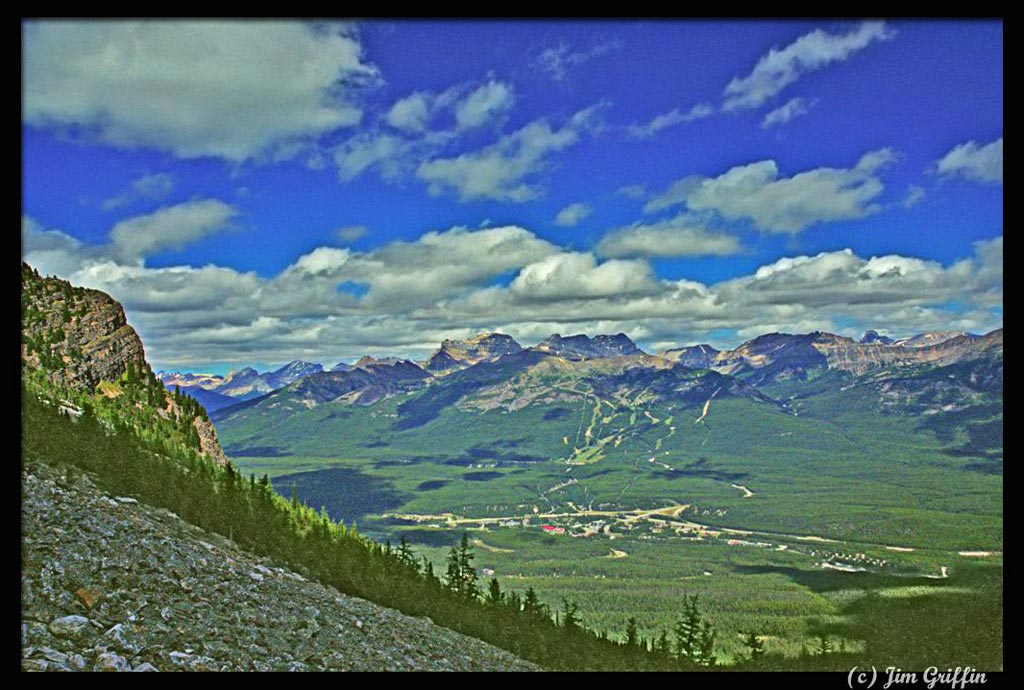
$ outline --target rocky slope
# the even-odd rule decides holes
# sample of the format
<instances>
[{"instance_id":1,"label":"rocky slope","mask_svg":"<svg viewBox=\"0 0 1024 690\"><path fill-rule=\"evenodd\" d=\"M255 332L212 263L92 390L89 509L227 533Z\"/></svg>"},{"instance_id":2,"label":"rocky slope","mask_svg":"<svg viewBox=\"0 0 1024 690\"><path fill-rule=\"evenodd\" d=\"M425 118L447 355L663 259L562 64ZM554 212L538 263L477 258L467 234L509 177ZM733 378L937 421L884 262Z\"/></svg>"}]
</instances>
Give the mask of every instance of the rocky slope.
<instances>
[{"instance_id":1,"label":"rocky slope","mask_svg":"<svg viewBox=\"0 0 1024 690\"><path fill-rule=\"evenodd\" d=\"M102 671L307 670L532 670L536 667L494 647L432 624L429 619L411 617L337 592L240 549L227 539L187 524L168 511L143 505L131 498L107 496L82 472L29 459L22 474L22 669L37 671L98 670Z\"/></svg>"}]
</instances>

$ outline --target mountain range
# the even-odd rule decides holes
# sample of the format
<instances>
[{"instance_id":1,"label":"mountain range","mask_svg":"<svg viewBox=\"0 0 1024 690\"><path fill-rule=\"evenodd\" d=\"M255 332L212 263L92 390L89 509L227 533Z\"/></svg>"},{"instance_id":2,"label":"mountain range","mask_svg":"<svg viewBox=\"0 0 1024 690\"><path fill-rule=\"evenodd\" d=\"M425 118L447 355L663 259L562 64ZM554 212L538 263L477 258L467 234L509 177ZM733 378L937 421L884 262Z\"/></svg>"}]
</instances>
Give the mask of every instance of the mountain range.
<instances>
[{"instance_id":1,"label":"mountain range","mask_svg":"<svg viewBox=\"0 0 1024 690\"><path fill-rule=\"evenodd\" d=\"M706 344L675 348L648 355L624 334L552 336L528 349L506 334L484 333L465 340L445 340L431 356L419 363L393 357L377 358L365 356L353 364L339 363L328 372L319 364L296 360L274 371L261 373L249 366L222 376L205 374L158 372L159 379L171 390L176 386L194 396L212 412L285 389L314 405L333 400L364 405L476 366L507 360L506 365L536 360L536 355L549 357L573 367L598 359L621 359L632 368L660 371L672 366L688 370L708 370L740 379L754 387L789 381L806 381L828 371L862 375L881 372L891 373L921 365L942 366L1002 353L1002 329L983 336L954 332L929 332L895 341L870 330L859 340L827 333L790 334L772 333L756 337L731 350L720 351Z\"/></svg>"}]
</instances>

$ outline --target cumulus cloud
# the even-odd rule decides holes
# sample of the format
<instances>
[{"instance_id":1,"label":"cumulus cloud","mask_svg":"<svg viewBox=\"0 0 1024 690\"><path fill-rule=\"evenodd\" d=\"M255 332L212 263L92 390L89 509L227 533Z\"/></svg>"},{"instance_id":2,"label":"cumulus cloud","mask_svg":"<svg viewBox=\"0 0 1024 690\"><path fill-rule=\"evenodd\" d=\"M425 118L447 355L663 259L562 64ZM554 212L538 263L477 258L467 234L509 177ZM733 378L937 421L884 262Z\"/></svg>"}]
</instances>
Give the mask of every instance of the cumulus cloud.
<instances>
[{"instance_id":1,"label":"cumulus cloud","mask_svg":"<svg viewBox=\"0 0 1024 690\"><path fill-rule=\"evenodd\" d=\"M406 154L412 150L412 144L402 138L389 135L368 133L364 132L353 136L335 149L333 155L340 179L346 182L351 181L369 169L376 168L383 179L397 179L410 164L405 159Z\"/></svg>"},{"instance_id":2,"label":"cumulus cloud","mask_svg":"<svg viewBox=\"0 0 1024 690\"><path fill-rule=\"evenodd\" d=\"M816 223L860 218L878 212L882 208L876 201L885 188L877 173L896 159L896 153L886 148L866 153L853 168L817 168L788 177L780 177L776 161L766 160L735 167L715 178L685 178L672 184L666 191L651 198L645 207L645 211L652 212L683 203L692 211L711 211L728 220L750 220L757 228L770 232L795 234Z\"/></svg>"},{"instance_id":3,"label":"cumulus cloud","mask_svg":"<svg viewBox=\"0 0 1024 690\"><path fill-rule=\"evenodd\" d=\"M145 175L133 181L125 191L103 201L101 208L106 211L115 210L142 200L157 201L162 200L172 192L175 186L175 176L165 173Z\"/></svg>"},{"instance_id":4,"label":"cumulus cloud","mask_svg":"<svg viewBox=\"0 0 1024 690\"><path fill-rule=\"evenodd\" d=\"M353 28L343 25L310 25L293 22L147 21L47 21L27 24L23 30L23 116L26 123L39 127L59 127L85 132L106 143L124 147L153 147L183 157L215 156L234 161L251 159L281 146L314 139L328 131L357 124L362 116L352 85L377 78L375 69L363 61L361 46Z\"/></svg>"},{"instance_id":5,"label":"cumulus cloud","mask_svg":"<svg viewBox=\"0 0 1024 690\"><path fill-rule=\"evenodd\" d=\"M781 106L767 113L761 124L763 129L775 126L780 126L787 123L793 119L802 116L808 112L809 104L802 98L798 97L792 99Z\"/></svg>"},{"instance_id":6,"label":"cumulus cloud","mask_svg":"<svg viewBox=\"0 0 1024 690\"><path fill-rule=\"evenodd\" d=\"M468 129L478 127L488 123L508 111L514 103L514 90L510 85L492 80L473 91L467 96L456 104L454 113L457 124L460 129Z\"/></svg>"},{"instance_id":7,"label":"cumulus cloud","mask_svg":"<svg viewBox=\"0 0 1024 690\"><path fill-rule=\"evenodd\" d=\"M599 263L593 254L562 252L525 266L509 286L510 293L520 299L548 301L606 297L654 293L659 289L650 266L644 261L611 260Z\"/></svg>"},{"instance_id":8,"label":"cumulus cloud","mask_svg":"<svg viewBox=\"0 0 1024 690\"><path fill-rule=\"evenodd\" d=\"M651 224L636 224L609 232L601 240L596 249L600 255L612 258L637 257L671 257L712 255L723 256L735 254L741 251L741 245L737 237L726 233L710 231L685 215Z\"/></svg>"},{"instance_id":9,"label":"cumulus cloud","mask_svg":"<svg viewBox=\"0 0 1024 690\"><path fill-rule=\"evenodd\" d=\"M687 113L680 112L677 108L655 117L646 123L642 124L632 124L626 129L629 137L635 139L648 139L652 138L661 131L679 124L690 122L710 116L714 113L714 109L710 104L703 103L693 106Z\"/></svg>"},{"instance_id":10,"label":"cumulus cloud","mask_svg":"<svg viewBox=\"0 0 1024 690\"><path fill-rule=\"evenodd\" d=\"M576 225L591 213L591 209L587 204L580 202L576 202L568 205L560 210L555 217L555 223L560 226L569 227Z\"/></svg>"},{"instance_id":11,"label":"cumulus cloud","mask_svg":"<svg viewBox=\"0 0 1024 690\"><path fill-rule=\"evenodd\" d=\"M896 32L882 21L865 21L848 33L834 34L818 29L802 36L783 48L774 47L762 57L749 75L732 79L724 91L723 109L729 111L733 110L757 108L800 78L804 74L820 69L832 63L844 61L873 42L891 40Z\"/></svg>"},{"instance_id":12,"label":"cumulus cloud","mask_svg":"<svg viewBox=\"0 0 1024 690\"><path fill-rule=\"evenodd\" d=\"M549 166L549 156L578 142L582 134L593 127L598 105L577 113L561 127L554 129L546 119L537 120L510 134L506 135L487 147L451 158L438 158L420 163L416 175L427 184L429 193L436 196L449 192L457 193L461 201L488 199L506 202L525 202L538 196L542 192L539 187L527 180Z\"/></svg>"},{"instance_id":13,"label":"cumulus cloud","mask_svg":"<svg viewBox=\"0 0 1024 690\"><path fill-rule=\"evenodd\" d=\"M162 250L178 250L206 236L225 230L237 213L235 208L218 200L208 199L189 202L159 209L153 213L118 222L109 233L114 250L121 258L129 260L145 257Z\"/></svg>"},{"instance_id":14,"label":"cumulus cloud","mask_svg":"<svg viewBox=\"0 0 1024 690\"><path fill-rule=\"evenodd\" d=\"M1001 136L996 141L980 147L974 140L953 148L941 159L937 162L936 167L939 174L948 177L954 177L958 176L972 181L1003 184L1003 140Z\"/></svg>"},{"instance_id":15,"label":"cumulus cloud","mask_svg":"<svg viewBox=\"0 0 1024 690\"><path fill-rule=\"evenodd\" d=\"M415 92L393 104L384 118L394 128L414 132L421 132L426 129L431 112L433 100L429 94L422 92Z\"/></svg>"},{"instance_id":16,"label":"cumulus cloud","mask_svg":"<svg viewBox=\"0 0 1024 690\"><path fill-rule=\"evenodd\" d=\"M568 44L564 42L544 50L538 54L533 63L535 68L547 74L554 80L560 82L565 80L570 70L598 57L621 49L621 44L616 40L598 43L588 50L575 50Z\"/></svg>"},{"instance_id":17,"label":"cumulus cloud","mask_svg":"<svg viewBox=\"0 0 1024 690\"><path fill-rule=\"evenodd\" d=\"M392 243L368 252L322 246L299 257L276 276L265 277L220 266L175 266L155 268L120 257L107 245L91 246L27 217L23 221L24 258L45 273L55 273L77 284L104 290L123 302L130 322L142 335L149 357L160 366L197 367L209 362L285 362L298 357L330 363L367 354L424 357L445 337L464 337L484 329L500 329L530 345L554 332L625 333L644 343L706 342L711 334L719 334L716 346L735 346L738 340L772 330L799 332L821 329L856 335L870 327L898 336L930 329L952 328L983 332L1002 325L1003 237L975 243L972 254L949 265L898 255L862 257L849 250L781 258L745 275L714 284L659 278L645 258L600 258L589 252L570 252L541 239L525 228L453 229L428 233L413 241ZM367 287L360 296L339 288L352 283Z\"/></svg>"}]
</instances>

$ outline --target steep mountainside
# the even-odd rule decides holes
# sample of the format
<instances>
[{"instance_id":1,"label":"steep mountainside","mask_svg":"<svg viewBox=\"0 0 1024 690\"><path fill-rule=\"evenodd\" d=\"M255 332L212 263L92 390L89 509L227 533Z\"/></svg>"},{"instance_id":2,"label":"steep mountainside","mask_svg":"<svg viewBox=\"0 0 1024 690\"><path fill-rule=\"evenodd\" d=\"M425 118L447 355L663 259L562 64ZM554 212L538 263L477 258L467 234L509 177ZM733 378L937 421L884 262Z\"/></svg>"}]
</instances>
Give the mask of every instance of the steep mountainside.
<instances>
[{"instance_id":1,"label":"steep mountainside","mask_svg":"<svg viewBox=\"0 0 1024 690\"><path fill-rule=\"evenodd\" d=\"M575 361L587 359L640 354L640 349L623 332L615 335L598 335L591 338L586 335L574 335L564 337L558 334L553 335L539 344L533 349Z\"/></svg>"},{"instance_id":2,"label":"steep mountainside","mask_svg":"<svg viewBox=\"0 0 1024 690\"><path fill-rule=\"evenodd\" d=\"M296 360L289 363L277 370L267 373L263 377L267 384L274 390L286 386L295 381L305 376L323 371L323 366L317 363L304 362L300 360Z\"/></svg>"},{"instance_id":3,"label":"steep mountainside","mask_svg":"<svg viewBox=\"0 0 1024 690\"><path fill-rule=\"evenodd\" d=\"M905 347L922 347L935 345L960 336L977 337L971 334L965 332L951 331L934 331L920 334L907 338L895 341L895 344Z\"/></svg>"},{"instance_id":4,"label":"steep mountainside","mask_svg":"<svg viewBox=\"0 0 1024 690\"><path fill-rule=\"evenodd\" d=\"M211 389L223 395L244 400L267 393L272 390L258 371L250 367L246 367L242 369L230 372L224 379L222 383Z\"/></svg>"},{"instance_id":5,"label":"steep mountainside","mask_svg":"<svg viewBox=\"0 0 1024 690\"><path fill-rule=\"evenodd\" d=\"M664 358L690 368L701 369L710 368L713 364L720 351L709 345L702 344L694 346L672 349L661 352L658 355Z\"/></svg>"},{"instance_id":6,"label":"steep mountainside","mask_svg":"<svg viewBox=\"0 0 1024 690\"><path fill-rule=\"evenodd\" d=\"M146 427L155 435L162 435L155 428L162 427L162 434L191 445L220 464L227 462L214 428L203 409L171 395L157 379L146 360L143 345L135 330L127 324L122 306L107 294L98 291L71 286L67 281L42 277L27 264L22 264L22 356L23 382L51 396L62 395L73 413L80 413L75 403L87 404L108 414L119 422Z\"/></svg>"},{"instance_id":7,"label":"steep mountainside","mask_svg":"<svg viewBox=\"0 0 1024 690\"><path fill-rule=\"evenodd\" d=\"M304 671L308 670L417 671L527 671L537 667L489 645L433 624L428 618L416 618L344 594L242 549L220 535L201 530L168 511L139 503L133 498L104 494L85 473L29 459L22 475L22 669L33 671L97 670L102 671Z\"/></svg>"},{"instance_id":8,"label":"steep mountainside","mask_svg":"<svg viewBox=\"0 0 1024 690\"><path fill-rule=\"evenodd\" d=\"M505 355L518 353L524 348L510 336L498 333L483 333L466 340L444 340L439 348L424 364L425 369L433 373L443 373L471 366L483 361L493 361Z\"/></svg>"}]
</instances>

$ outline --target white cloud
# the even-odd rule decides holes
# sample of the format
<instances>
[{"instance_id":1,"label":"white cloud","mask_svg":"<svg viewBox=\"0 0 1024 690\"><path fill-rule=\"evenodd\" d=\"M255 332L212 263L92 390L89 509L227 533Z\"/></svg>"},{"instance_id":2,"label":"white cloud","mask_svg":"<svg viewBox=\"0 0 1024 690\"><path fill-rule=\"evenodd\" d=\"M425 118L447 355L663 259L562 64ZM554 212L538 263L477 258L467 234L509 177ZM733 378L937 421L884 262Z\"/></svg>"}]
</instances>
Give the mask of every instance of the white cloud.
<instances>
[{"instance_id":1,"label":"white cloud","mask_svg":"<svg viewBox=\"0 0 1024 690\"><path fill-rule=\"evenodd\" d=\"M560 128L554 130L545 119L535 121L512 133L504 136L490 146L452 158L438 158L420 163L416 175L427 183L429 193L436 196L452 191L457 193L461 201L488 199L507 202L525 202L541 194L541 189L527 180L547 167L549 156L576 143L583 132L593 127L596 111L599 105L579 112Z\"/></svg>"},{"instance_id":2,"label":"white cloud","mask_svg":"<svg viewBox=\"0 0 1024 690\"><path fill-rule=\"evenodd\" d=\"M158 201L168 196L173 190L175 186L175 176L165 173L159 173L150 175L145 175L135 180L130 184L128 189L115 196L105 200L101 205L102 210L109 211L126 206L141 200L147 200Z\"/></svg>"},{"instance_id":3,"label":"white cloud","mask_svg":"<svg viewBox=\"0 0 1024 690\"><path fill-rule=\"evenodd\" d=\"M980 147L974 140L958 146L949 151L936 165L937 170L940 175L951 177L960 176L969 180L981 182L1003 184L1003 137L991 143Z\"/></svg>"},{"instance_id":4,"label":"white cloud","mask_svg":"<svg viewBox=\"0 0 1024 690\"><path fill-rule=\"evenodd\" d=\"M780 177L777 165L772 159L735 167L715 178L685 178L673 184L664 193L653 196L644 209L649 213L683 203L692 211L712 211L728 220L748 219L759 229L771 232L795 234L816 223L860 218L878 212L882 208L876 201L885 187L877 175L878 171L896 159L896 153L887 148L866 153L853 168L817 168L788 177Z\"/></svg>"},{"instance_id":5,"label":"white cloud","mask_svg":"<svg viewBox=\"0 0 1024 690\"><path fill-rule=\"evenodd\" d=\"M803 98L798 97L792 99L781 106L767 113L760 126L764 129L775 126L780 126L787 123L793 119L807 113L809 105Z\"/></svg>"},{"instance_id":6,"label":"white cloud","mask_svg":"<svg viewBox=\"0 0 1024 690\"><path fill-rule=\"evenodd\" d=\"M733 78L724 91L723 110L731 110L757 108L800 78L803 74L820 69L834 62L844 61L873 42L891 40L895 35L895 31L881 21L866 21L850 32L842 34L832 34L818 29L802 36L782 49L774 47L761 58L750 74L742 78Z\"/></svg>"},{"instance_id":7,"label":"white cloud","mask_svg":"<svg viewBox=\"0 0 1024 690\"><path fill-rule=\"evenodd\" d=\"M653 137L661 131L682 123L690 122L710 116L714 113L714 109L710 104L702 103L694 106L685 113L681 113L678 108L657 116L645 124L632 124L627 129L628 135L634 139L648 139Z\"/></svg>"},{"instance_id":8,"label":"white cloud","mask_svg":"<svg viewBox=\"0 0 1024 690\"><path fill-rule=\"evenodd\" d=\"M560 210L555 217L555 223L560 226L569 227L576 225L591 213L591 209L587 204L580 202L576 202L568 205Z\"/></svg>"},{"instance_id":9,"label":"white cloud","mask_svg":"<svg viewBox=\"0 0 1024 690\"><path fill-rule=\"evenodd\" d=\"M455 116L457 124L460 129L468 129L482 126L502 115L511 108L515 99L513 89L510 85L492 80L473 91L455 105Z\"/></svg>"},{"instance_id":10,"label":"white cloud","mask_svg":"<svg viewBox=\"0 0 1024 690\"><path fill-rule=\"evenodd\" d=\"M142 258L164 249L178 250L199 239L227 228L237 212L233 207L214 198L189 202L159 209L153 213L119 222L110 232L113 249L120 258L128 260Z\"/></svg>"},{"instance_id":11,"label":"white cloud","mask_svg":"<svg viewBox=\"0 0 1024 690\"><path fill-rule=\"evenodd\" d=\"M393 104L385 117L388 124L395 128L412 132L421 132L425 130L432 108L432 99L430 95L423 92L415 92Z\"/></svg>"},{"instance_id":12,"label":"white cloud","mask_svg":"<svg viewBox=\"0 0 1024 690\"><path fill-rule=\"evenodd\" d=\"M922 187L915 185L909 185L904 199L900 204L905 208L910 208L921 202L926 196L926 192Z\"/></svg>"},{"instance_id":13,"label":"white cloud","mask_svg":"<svg viewBox=\"0 0 1024 690\"><path fill-rule=\"evenodd\" d=\"M351 226L346 226L338 228L333 232L339 241L345 244L350 244L360 239L368 234L368 228L361 225L355 225Z\"/></svg>"},{"instance_id":14,"label":"white cloud","mask_svg":"<svg viewBox=\"0 0 1024 690\"><path fill-rule=\"evenodd\" d=\"M734 346L739 339L771 330L802 332L823 328L854 336L872 327L898 337L925 330L952 328L983 332L1002 325L1003 238L975 243L973 254L948 265L906 256L861 257L849 250L781 258L746 275L711 285L684 279L660 280L645 259L599 259L592 253L568 252L519 227L451 230L427 233L415 241L393 243L369 252L322 246L302 256L276 276L266 278L220 266L152 268L117 256L110 245L90 246L27 217L23 221L24 259L44 273L55 273L77 284L104 290L124 303L129 322L139 330L151 360L162 366L197 366L212 362L288 361L297 357L328 363L365 354L423 357L444 337L464 337L483 329L500 329L530 345L554 332L624 333L647 343L707 342L711 333L728 333L711 344ZM366 286L366 294L358 297L338 288L346 282Z\"/></svg>"},{"instance_id":15,"label":"white cloud","mask_svg":"<svg viewBox=\"0 0 1024 690\"><path fill-rule=\"evenodd\" d=\"M509 287L510 294L520 299L545 301L605 297L652 293L659 289L650 266L644 261L609 260L599 264L593 254L585 253L558 253L523 267Z\"/></svg>"},{"instance_id":16,"label":"white cloud","mask_svg":"<svg viewBox=\"0 0 1024 690\"><path fill-rule=\"evenodd\" d=\"M376 168L384 180L394 180L404 173L410 164L406 157L413 149L413 144L407 140L395 136L369 133L364 132L356 135L334 149L334 160L338 168L340 179L347 182L354 179L369 169Z\"/></svg>"},{"instance_id":17,"label":"white cloud","mask_svg":"<svg viewBox=\"0 0 1024 690\"><path fill-rule=\"evenodd\" d=\"M698 176L689 176L673 182L665 191L651 196L644 207L644 213L655 213L661 210L685 203L690 195L698 188L705 178Z\"/></svg>"},{"instance_id":18,"label":"white cloud","mask_svg":"<svg viewBox=\"0 0 1024 690\"><path fill-rule=\"evenodd\" d=\"M377 77L375 69L362 61L362 48L352 28L341 25L309 25L295 22L247 21L46 21L26 24L23 33L23 118L33 126L82 128L103 142L124 147L150 146L184 157L215 156L238 162L268 153L274 148L313 139L330 130L357 124L362 116L350 85Z\"/></svg>"},{"instance_id":19,"label":"white cloud","mask_svg":"<svg viewBox=\"0 0 1024 690\"><path fill-rule=\"evenodd\" d=\"M553 80L561 82L565 80L570 70L600 56L619 50L622 45L616 40L596 44L588 50L573 50L569 44L563 43L543 50L536 58L533 63L536 68L548 74Z\"/></svg>"},{"instance_id":20,"label":"white cloud","mask_svg":"<svg viewBox=\"0 0 1024 690\"><path fill-rule=\"evenodd\" d=\"M723 256L735 254L742 250L738 238L726 233L710 231L685 215L651 224L636 224L609 232L601 240L597 248L598 253L604 256L614 258L637 257L668 257L714 255Z\"/></svg>"}]
</instances>

